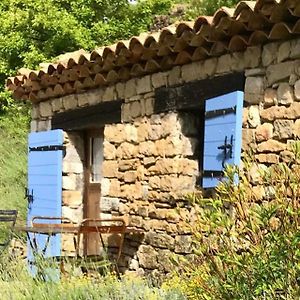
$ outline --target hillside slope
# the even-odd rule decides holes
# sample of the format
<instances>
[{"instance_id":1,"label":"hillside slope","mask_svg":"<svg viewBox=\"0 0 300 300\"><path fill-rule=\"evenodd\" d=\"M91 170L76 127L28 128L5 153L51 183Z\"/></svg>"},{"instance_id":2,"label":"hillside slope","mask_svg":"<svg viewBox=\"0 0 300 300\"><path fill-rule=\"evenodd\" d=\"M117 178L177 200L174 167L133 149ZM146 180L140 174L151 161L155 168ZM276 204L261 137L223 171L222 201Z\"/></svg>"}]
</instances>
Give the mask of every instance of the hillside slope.
<instances>
[{"instance_id":1,"label":"hillside slope","mask_svg":"<svg viewBox=\"0 0 300 300\"><path fill-rule=\"evenodd\" d=\"M27 136L29 124L28 110L23 108L21 111L0 115L0 209L19 209L19 220L24 219L26 214L27 200L24 199L24 190L26 186L27 160Z\"/></svg>"}]
</instances>

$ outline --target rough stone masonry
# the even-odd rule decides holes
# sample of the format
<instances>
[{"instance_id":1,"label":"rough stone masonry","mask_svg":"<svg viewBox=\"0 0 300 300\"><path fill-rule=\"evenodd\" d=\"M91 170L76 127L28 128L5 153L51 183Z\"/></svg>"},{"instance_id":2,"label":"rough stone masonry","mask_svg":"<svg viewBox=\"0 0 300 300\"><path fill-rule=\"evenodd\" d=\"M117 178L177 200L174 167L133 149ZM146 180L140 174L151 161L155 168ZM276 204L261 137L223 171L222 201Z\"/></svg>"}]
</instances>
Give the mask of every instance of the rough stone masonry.
<instances>
[{"instance_id":1,"label":"rough stone masonry","mask_svg":"<svg viewBox=\"0 0 300 300\"><path fill-rule=\"evenodd\" d=\"M187 193L192 193L197 187L197 179L199 175L197 155L199 150L198 127L198 118L192 114L173 111L154 115L154 90L160 87L172 87L190 82L240 71L245 72L246 82L244 89L243 136L243 153L251 151L255 161L252 166L249 174L256 199L264 199L267 191L260 185L258 170L268 167L281 161L289 161L291 154L291 146L300 136L300 39L288 40L290 41L272 43L256 47L249 47L245 51L208 59L203 61L175 67L169 71L146 76L80 94L76 94L50 100L33 105L31 131L51 130L51 119L54 114L117 99L124 99L122 106L122 123L106 125L104 129L104 159L102 169L101 195L100 206L102 216L120 215L126 217L131 225L145 230L144 237L130 236L126 239L122 262L124 270L141 274L157 272L168 273L173 267L168 258L175 256L192 257L192 239L190 226L195 218L195 210L183 201ZM67 132L65 140L66 150L63 165L63 201L62 214L77 222L83 218L83 176L84 155L82 134L78 132ZM63 240L64 251L71 251L72 243L67 239Z\"/></svg>"}]
</instances>

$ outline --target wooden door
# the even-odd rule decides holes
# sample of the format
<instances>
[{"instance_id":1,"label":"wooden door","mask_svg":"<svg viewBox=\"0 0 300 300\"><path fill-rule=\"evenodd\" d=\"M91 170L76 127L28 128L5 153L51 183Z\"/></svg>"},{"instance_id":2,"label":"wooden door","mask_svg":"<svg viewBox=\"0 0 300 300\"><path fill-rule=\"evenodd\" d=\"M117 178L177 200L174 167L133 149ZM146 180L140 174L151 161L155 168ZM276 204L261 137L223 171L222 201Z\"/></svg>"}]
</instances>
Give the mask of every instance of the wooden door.
<instances>
[{"instance_id":1,"label":"wooden door","mask_svg":"<svg viewBox=\"0 0 300 300\"><path fill-rule=\"evenodd\" d=\"M103 129L95 129L86 131L85 148L86 157L85 172L85 185L84 214L84 218L100 218L100 204L102 171L103 153ZM97 234L89 234L85 239L84 251L86 255L98 254L99 244Z\"/></svg>"}]
</instances>

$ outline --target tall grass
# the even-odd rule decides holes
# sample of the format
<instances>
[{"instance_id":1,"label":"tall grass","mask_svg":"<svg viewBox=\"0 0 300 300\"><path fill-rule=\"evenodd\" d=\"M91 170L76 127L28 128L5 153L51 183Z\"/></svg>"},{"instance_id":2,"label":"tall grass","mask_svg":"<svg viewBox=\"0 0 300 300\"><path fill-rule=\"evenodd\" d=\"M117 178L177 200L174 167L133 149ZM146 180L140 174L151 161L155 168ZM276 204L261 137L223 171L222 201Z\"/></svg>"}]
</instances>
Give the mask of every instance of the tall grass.
<instances>
[{"instance_id":1,"label":"tall grass","mask_svg":"<svg viewBox=\"0 0 300 300\"><path fill-rule=\"evenodd\" d=\"M58 299L69 300L90 299L113 300L182 300L187 299L179 291L170 289L166 290L156 287L151 286L146 280L135 277L125 276L120 280L110 274L93 278L80 275L71 275L64 277L59 281L53 282L31 277L28 272L26 262L21 260L11 259L4 257L0 263L0 286L1 300L27 300L31 299L44 300L53 300ZM44 268L48 267L44 261Z\"/></svg>"},{"instance_id":2,"label":"tall grass","mask_svg":"<svg viewBox=\"0 0 300 300\"><path fill-rule=\"evenodd\" d=\"M27 107L19 107L8 113L0 116L0 209L17 209L19 212L19 219L24 219L26 214L26 201L24 198L24 189L26 185L27 146L27 136L29 128L29 115Z\"/></svg>"}]
</instances>

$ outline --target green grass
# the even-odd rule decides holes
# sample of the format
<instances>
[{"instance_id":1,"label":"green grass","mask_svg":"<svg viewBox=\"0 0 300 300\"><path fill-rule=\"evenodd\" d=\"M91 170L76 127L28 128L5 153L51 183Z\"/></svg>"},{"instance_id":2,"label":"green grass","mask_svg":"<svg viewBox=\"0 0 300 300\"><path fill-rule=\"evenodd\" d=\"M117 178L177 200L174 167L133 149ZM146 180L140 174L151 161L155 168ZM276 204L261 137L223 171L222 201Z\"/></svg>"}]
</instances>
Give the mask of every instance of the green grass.
<instances>
[{"instance_id":1,"label":"green grass","mask_svg":"<svg viewBox=\"0 0 300 300\"><path fill-rule=\"evenodd\" d=\"M27 202L24 198L24 189L26 186L27 162L27 136L29 129L29 116L27 107L22 107L6 114L0 115L0 209L17 209L19 212L18 220L24 220L26 215Z\"/></svg>"},{"instance_id":2,"label":"green grass","mask_svg":"<svg viewBox=\"0 0 300 300\"><path fill-rule=\"evenodd\" d=\"M110 274L91 278L79 274L78 276L71 275L63 278L57 282L46 282L42 280L32 278L27 271L27 267L24 261L15 259L11 261L7 256L0 260L0 282L1 300L8 300L12 299L25 300L33 299L44 300L50 300L60 299L69 300L90 299L113 300L185 300L186 298L182 293L174 289L165 289L151 286L145 279L129 276L123 276L120 281L114 276Z\"/></svg>"}]
</instances>

